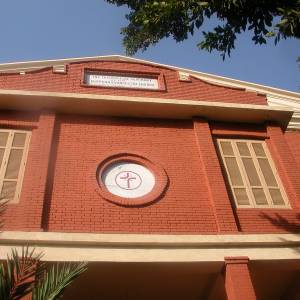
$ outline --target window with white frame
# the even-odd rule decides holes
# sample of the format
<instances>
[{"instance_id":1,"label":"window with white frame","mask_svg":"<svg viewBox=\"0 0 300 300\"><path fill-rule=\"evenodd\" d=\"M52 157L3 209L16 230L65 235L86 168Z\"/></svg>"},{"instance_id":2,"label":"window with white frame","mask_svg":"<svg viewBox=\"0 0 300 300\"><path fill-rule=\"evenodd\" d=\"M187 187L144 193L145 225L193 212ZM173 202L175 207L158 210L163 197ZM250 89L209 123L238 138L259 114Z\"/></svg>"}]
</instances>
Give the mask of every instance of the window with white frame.
<instances>
[{"instance_id":1,"label":"window with white frame","mask_svg":"<svg viewBox=\"0 0 300 300\"><path fill-rule=\"evenodd\" d=\"M10 203L15 203L19 201L21 188L22 184L26 161L28 149L29 142L31 133L30 131L16 130L12 130L0 129L0 195L1 199L10 200Z\"/></svg>"},{"instance_id":2,"label":"window with white frame","mask_svg":"<svg viewBox=\"0 0 300 300\"><path fill-rule=\"evenodd\" d=\"M237 207L253 207L258 208L262 207L275 208L280 208L289 207L289 203L283 187L270 154L264 141L254 140L230 139L217 139L217 144L224 169L226 173L231 192Z\"/></svg>"}]
</instances>

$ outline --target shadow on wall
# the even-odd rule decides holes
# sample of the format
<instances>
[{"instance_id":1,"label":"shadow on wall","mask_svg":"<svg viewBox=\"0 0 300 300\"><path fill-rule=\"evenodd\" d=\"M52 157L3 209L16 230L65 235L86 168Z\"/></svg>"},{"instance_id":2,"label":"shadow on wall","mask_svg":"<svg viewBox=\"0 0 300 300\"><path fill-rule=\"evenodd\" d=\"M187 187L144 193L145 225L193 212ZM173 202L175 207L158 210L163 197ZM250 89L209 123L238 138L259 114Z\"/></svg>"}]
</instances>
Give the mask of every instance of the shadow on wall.
<instances>
[{"instance_id":1,"label":"shadow on wall","mask_svg":"<svg viewBox=\"0 0 300 300\"><path fill-rule=\"evenodd\" d=\"M282 229L287 232L294 233L299 233L300 231L300 213L297 213L295 217L294 216L294 221L292 221L283 216L276 212L274 216L271 216L265 213L261 213L260 216L265 219L267 220L273 225L280 229Z\"/></svg>"}]
</instances>

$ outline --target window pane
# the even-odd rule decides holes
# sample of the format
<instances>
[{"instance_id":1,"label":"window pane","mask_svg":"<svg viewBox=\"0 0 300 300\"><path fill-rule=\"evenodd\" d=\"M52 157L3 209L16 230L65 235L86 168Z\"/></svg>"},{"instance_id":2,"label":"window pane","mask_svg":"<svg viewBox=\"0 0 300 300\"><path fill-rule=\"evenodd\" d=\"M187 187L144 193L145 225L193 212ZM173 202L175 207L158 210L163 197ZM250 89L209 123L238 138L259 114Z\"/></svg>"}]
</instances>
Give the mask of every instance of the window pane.
<instances>
[{"instance_id":1,"label":"window pane","mask_svg":"<svg viewBox=\"0 0 300 300\"><path fill-rule=\"evenodd\" d=\"M246 190L247 189L241 188L235 188L234 191L235 197L238 204L239 205L249 205L249 201L248 196Z\"/></svg>"},{"instance_id":2,"label":"window pane","mask_svg":"<svg viewBox=\"0 0 300 300\"><path fill-rule=\"evenodd\" d=\"M12 149L10 153L7 167L5 175L5 179L17 179L21 163L23 151L22 149Z\"/></svg>"},{"instance_id":3,"label":"window pane","mask_svg":"<svg viewBox=\"0 0 300 300\"><path fill-rule=\"evenodd\" d=\"M252 143L253 148L256 155L257 156L261 156L266 157L266 156L265 152L261 143Z\"/></svg>"},{"instance_id":4,"label":"window pane","mask_svg":"<svg viewBox=\"0 0 300 300\"><path fill-rule=\"evenodd\" d=\"M5 147L6 145L9 133L7 132L0 132L0 145L1 147Z\"/></svg>"},{"instance_id":5,"label":"window pane","mask_svg":"<svg viewBox=\"0 0 300 300\"><path fill-rule=\"evenodd\" d=\"M232 142L227 142L221 141L220 143L222 151L224 155L234 155L233 149L231 143Z\"/></svg>"},{"instance_id":6,"label":"window pane","mask_svg":"<svg viewBox=\"0 0 300 300\"><path fill-rule=\"evenodd\" d=\"M26 137L26 133L15 133L14 136L12 146L15 147L23 147L25 144Z\"/></svg>"},{"instance_id":7,"label":"window pane","mask_svg":"<svg viewBox=\"0 0 300 300\"><path fill-rule=\"evenodd\" d=\"M250 158L242 158L243 163L251 186L261 186L261 183L259 178L255 167L252 159Z\"/></svg>"},{"instance_id":8,"label":"window pane","mask_svg":"<svg viewBox=\"0 0 300 300\"><path fill-rule=\"evenodd\" d=\"M238 185L242 186L244 185L243 182L239 168L235 158L231 157L226 157L225 159L226 165L228 169L230 180L231 178L232 185Z\"/></svg>"},{"instance_id":9,"label":"window pane","mask_svg":"<svg viewBox=\"0 0 300 300\"><path fill-rule=\"evenodd\" d=\"M259 205L264 205L268 204L265 194L263 189L254 188L252 189L256 204Z\"/></svg>"},{"instance_id":10,"label":"window pane","mask_svg":"<svg viewBox=\"0 0 300 300\"><path fill-rule=\"evenodd\" d=\"M258 158L258 161L264 177L266 182L268 186L277 186L277 183L274 175L269 163L267 159Z\"/></svg>"},{"instance_id":11,"label":"window pane","mask_svg":"<svg viewBox=\"0 0 300 300\"><path fill-rule=\"evenodd\" d=\"M238 149L241 156L251 156L250 151L249 152L248 146L246 142L238 142L236 143L238 148Z\"/></svg>"},{"instance_id":12,"label":"window pane","mask_svg":"<svg viewBox=\"0 0 300 300\"><path fill-rule=\"evenodd\" d=\"M269 189L270 194L272 199L272 201L274 205L285 205L284 200L281 193L279 189Z\"/></svg>"},{"instance_id":13,"label":"window pane","mask_svg":"<svg viewBox=\"0 0 300 300\"><path fill-rule=\"evenodd\" d=\"M1 193L1 197L2 197L6 199L13 199L15 194L17 182L15 181L4 181Z\"/></svg>"}]
</instances>

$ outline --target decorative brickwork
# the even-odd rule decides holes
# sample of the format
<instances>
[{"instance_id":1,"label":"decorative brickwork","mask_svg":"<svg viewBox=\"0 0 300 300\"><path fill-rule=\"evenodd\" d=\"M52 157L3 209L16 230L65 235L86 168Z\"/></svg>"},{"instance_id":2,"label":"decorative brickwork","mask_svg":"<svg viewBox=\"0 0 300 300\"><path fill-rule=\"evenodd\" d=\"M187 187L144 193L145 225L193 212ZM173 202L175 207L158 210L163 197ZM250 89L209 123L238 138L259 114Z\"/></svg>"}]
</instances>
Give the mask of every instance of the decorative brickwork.
<instances>
[{"instance_id":1,"label":"decorative brickwork","mask_svg":"<svg viewBox=\"0 0 300 300\"><path fill-rule=\"evenodd\" d=\"M12 112L2 111L0 115L0 127L32 130L32 134L20 202L8 205L5 221L5 229L32 231L44 230L48 231L77 232L164 233L218 234L257 233L293 232L300 230L299 216L300 212L299 133L283 133L277 124L264 125L232 124L209 122L203 119L185 120L166 120L122 118L76 115L56 115L51 112ZM50 68L22 75L16 74L0 74L0 88L66 92L91 93L215 101L260 104L265 104L265 98L239 89L233 89L212 85L191 77L191 82L180 82L176 71L170 69L134 63L116 62L89 62L70 64L66 74L54 74ZM232 205L213 141L214 137L225 137L262 139L266 141L291 204L290 209L237 209ZM137 153L146 158L161 165L168 175L168 185L157 201L146 203L138 207L123 207L107 201L98 193L96 183L96 173L101 159L110 156L114 153ZM166 92L120 89L92 88L81 86L83 67L136 72L162 72L166 81Z\"/></svg>"},{"instance_id":2,"label":"decorative brickwork","mask_svg":"<svg viewBox=\"0 0 300 300\"><path fill-rule=\"evenodd\" d=\"M67 73L53 73L52 68L47 68L42 70L30 72L24 75L16 74L0 74L0 89L28 90L37 91L67 92L72 93L100 94L111 95L146 97L183 99L194 100L224 102L258 104L267 104L266 97L252 92L247 92L243 89L239 89L224 87L207 83L191 76L191 82L185 82L179 81L177 71L166 68L150 66L151 65L123 62L95 62L94 61L82 63L73 63L69 65ZM83 81L83 72L84 68L124 72L147 73L152 72L162 74L165 79L166 90L160 91L135 90L127 89L116 89L82 85Z\"/></svg>"},{"instance_id":3,"label":"decorative brickwork","mask_svg":"<svg viewBox=\"0 0 300 300\"><path fill-rule=\"evenodd\" d=\"M98 180L96 189L98 190L100 196L105 199L113 203L125 206L142 206L147 205L159 200L166 189L168 182L168 178L166 173L164 169L158 165L139 154L135 153L120 153L120 152L111 155L105 158L105 160L101 161L96 174L98 179L101 175L105 169L109 166L114 163L123 161L135 163L143 166L149 169L155 178L155 184L153 190L150 191L149 194L136 198L132 199L128 199L118 196L114 195L107 190L102 180Z\"/></svg>"}]
</instances>

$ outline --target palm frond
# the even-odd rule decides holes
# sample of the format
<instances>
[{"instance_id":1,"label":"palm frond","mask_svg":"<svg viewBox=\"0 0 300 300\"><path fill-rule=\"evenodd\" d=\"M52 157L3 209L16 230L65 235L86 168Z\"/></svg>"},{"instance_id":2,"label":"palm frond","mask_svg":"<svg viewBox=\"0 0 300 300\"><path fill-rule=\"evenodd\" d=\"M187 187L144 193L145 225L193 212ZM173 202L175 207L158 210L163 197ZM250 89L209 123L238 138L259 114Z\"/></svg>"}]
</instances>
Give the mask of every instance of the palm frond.
<instances>
[{"instance_id":1,"label":"palm frond","mask_svg":"<svg viewBox=\"0 0 300 300\"><path fill-rule=\"evenodd\" d=\"M35 275L38 270L38 265L42 254L35 254L35 249L30 250L28 246L22 248L21 257L18 253L16 249L13 249L11 255L7 257L7 261L0 264L0 299L7 300L16 300L20 299L24 296L31 292L35 279Z\"/></svg>"},{"instance_id":2,"label":"palm frond","mask_svg":"<svg viewBox=\"0 0 300 300\"><path fill-rule=\"evenodd\" d=\"M36 284L32 294L32 300L54 300L59 298L62 294L66 287L76 278L83 272L87 269L87 263L83 262L79 263L70 263L58 264L54 265L45 273L44 277L39 280Z\"/></svg>"}]
</instances>

